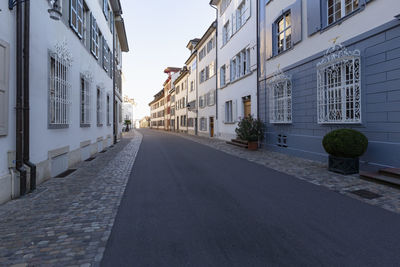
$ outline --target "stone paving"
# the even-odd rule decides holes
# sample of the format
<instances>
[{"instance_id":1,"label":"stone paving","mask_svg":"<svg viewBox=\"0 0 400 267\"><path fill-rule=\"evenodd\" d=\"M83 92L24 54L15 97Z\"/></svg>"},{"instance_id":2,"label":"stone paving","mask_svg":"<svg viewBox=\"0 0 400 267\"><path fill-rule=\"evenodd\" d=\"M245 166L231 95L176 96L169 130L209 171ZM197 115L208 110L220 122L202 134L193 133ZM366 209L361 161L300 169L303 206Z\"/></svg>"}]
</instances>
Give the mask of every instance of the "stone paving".
<instances>
[{"instance_id":1,"label":"stone paving","mask_svg":"<svg viewBox=\"0 0 400 267\"><path fill-rule=\"evenodd\" d=\"M167 133L178 135L201 144L206 145L229 154L260 164L272 169L285 173L314 184L325 187L329 189L345 195L359 200L385 209L400 214L400 190L384 185L375 183L360 179L358 175L343 175L327 171L327 164L297 157L277 152L270 151L266 149L261 149L257 151L252 151L231 145L226 144L226 142L222 140L214 138L209 138L172 132ZM380 195L381 197L370 200L358 196L349 192L364 189Z\"/></svg>"},{"instance_id":2,"label":"stone paving","mask_svg":"<svg viewBox=\"0 0 400 267\"><path fill-rule=\"evenodd\" d=\"M54 178L38 186L36 191L26 196L0 206L0 266L99 266L103 255L126 184L143 136L135 130L125 135L121 141L105 153L99 153L93 161L79 163L75 172L65 178Z\"/></svg>"}]
</instances>

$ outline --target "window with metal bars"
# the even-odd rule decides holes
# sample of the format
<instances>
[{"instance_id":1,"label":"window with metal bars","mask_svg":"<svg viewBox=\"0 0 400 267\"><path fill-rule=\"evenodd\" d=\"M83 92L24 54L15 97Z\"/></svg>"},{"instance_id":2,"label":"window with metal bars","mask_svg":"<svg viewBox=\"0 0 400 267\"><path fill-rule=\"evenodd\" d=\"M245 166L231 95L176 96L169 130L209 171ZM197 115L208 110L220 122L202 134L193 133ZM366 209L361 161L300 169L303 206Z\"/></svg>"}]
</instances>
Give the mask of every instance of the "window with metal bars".
<instances>
[{"instance_id":1,"label":"window with metal bars","mask_svg":"<svg viewBox=\"0 0 400 267\"><path fill-rule=\"evenodd\" d=\"M357 50L351 52L340 45L337 45L328 51L324 58L317 66L318 98L318 123L361 123L361 72L360 68L361 64L360 52Z\"/></svg>"},{"instance_id":2,"label":"window with metal bars","mask_svg":"<svg viewBox=\"0 0 400 267\"><path fill-rule=\"evenodd\" d=\"M82 76L81 75L80 82L80 121L81 127L89 127L91 122L90 117L90 82Z\"/></svg>"},{"instance_id":3,"label":"window with metal bars","mask_svg":"<svg viewBox=\"0 0 400 267\"><path fill-rule=\"evenodd\" d=\"M270 123L292 123L292 84L290 76L285 75L279 71L277 74L270 79L267 83L269 89L270 109Z\"/></svg>"},{"instance_id":4,"label":"window with metal bars","mask_svg":"<svg viewBox=\"0 0 400 267\"><path fill-rule=\"evenodd\" d=\"M49 83L50 81L49 90L49 124L50 128L60 128L68 127L70 123L71 90L71 86L69 82L69 69L70 67L69 62L61 57L56 53L50 53L50 63Z\"/></svg>"}]
</instances>

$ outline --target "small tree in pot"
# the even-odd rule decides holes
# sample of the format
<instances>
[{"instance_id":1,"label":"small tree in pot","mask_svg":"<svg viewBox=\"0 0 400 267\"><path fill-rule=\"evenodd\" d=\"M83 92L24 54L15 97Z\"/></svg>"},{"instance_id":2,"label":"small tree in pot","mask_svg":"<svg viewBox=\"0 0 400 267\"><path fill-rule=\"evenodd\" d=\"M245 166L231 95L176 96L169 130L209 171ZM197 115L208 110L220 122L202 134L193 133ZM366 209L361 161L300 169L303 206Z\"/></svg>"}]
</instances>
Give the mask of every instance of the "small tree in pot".
<instances>
[{"instance_id":1,"label":"small tree in pot","mask_svg":"<svg viewBox=\"0 0 400 267\"><path fill-rule=\"evenodd\" d=\"M243 140L248 141L248 149L251 150L257 150L258 148L258 142L262 140L264 136L264 132L263 125L262 121L259 119L254 119L251 115L244 118L239 121L238 126L235 130L236 133L239 139Z\"/></svg>"},{"instance_id":2,"label":"small tree in pot","mask_svg":"<svg viewBox=\"0 0 400 267\"><path fill-rule=\"evenodd\" d=\"M368 145L368 140L365 135L356 130L350 129L340 129L329 132L323 139L322 143L325 150L329 155L329 170L335 172L343 174L353 174L359 172L359 157L363 155L367 149Z\"/></svg>"}]
</instances>

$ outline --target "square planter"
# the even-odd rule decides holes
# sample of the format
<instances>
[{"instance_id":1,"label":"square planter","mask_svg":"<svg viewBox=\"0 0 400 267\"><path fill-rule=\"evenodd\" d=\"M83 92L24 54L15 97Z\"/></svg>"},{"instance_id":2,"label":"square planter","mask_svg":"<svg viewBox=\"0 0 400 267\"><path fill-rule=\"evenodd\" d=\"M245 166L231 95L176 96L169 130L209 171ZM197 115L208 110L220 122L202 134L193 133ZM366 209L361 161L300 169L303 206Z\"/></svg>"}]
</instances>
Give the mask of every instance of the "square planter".
<instances>
[{"instance_id":1,"label":"square planter","mask_svg":"<svg viewBox=\"0 0 400 267\"><path fill-rule=\"evenodd\" d=\"M329 156L329 161L328 170L334 172L346 175L355 174L359 173L359 158L347 158L337 157L330 155Z\"/></svg>"},{"instance_id":2,"label":"square planter","mask_svg":"<svg viewBox=\"0 0 400 267\"><path fill-rule=\"evenodd\" d=\"M248 150L250 150L254 151L258 150L258 141L248 141Z\"/></svg>"}]
</instances>

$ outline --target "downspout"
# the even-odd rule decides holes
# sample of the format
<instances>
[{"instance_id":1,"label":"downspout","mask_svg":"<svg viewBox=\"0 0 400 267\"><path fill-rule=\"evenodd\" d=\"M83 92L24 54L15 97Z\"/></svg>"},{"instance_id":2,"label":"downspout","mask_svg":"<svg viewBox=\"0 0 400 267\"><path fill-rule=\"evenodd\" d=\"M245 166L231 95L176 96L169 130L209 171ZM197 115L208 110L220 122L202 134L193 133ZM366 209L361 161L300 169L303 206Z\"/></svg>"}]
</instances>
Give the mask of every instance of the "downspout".
<instances>
[{"instance_id":1,"label":"downspout","mask_svg":"<svg viewBox=\"0 0 400 267\"><path fill-rule=\"evenodd\" d=\"M16 169L20 175L20 195L22 196L26 194L26 171L23 165L23 106L23 97L22 93L23 87L22 73L23 69L23 58L22 51L23 47L22 8L22 2L17 0L16 9L16 49Z\"/></svg>"},{"instance_id":2,"label":"downspout","mask_svg":"<svg viewBox=\"0 0 400 267\"><path fill-rule=\"evenodd\" d=\"M24 105L23 116L23 163L30 168L30 190L32 191L36 189L36 165L30 162L30 0L26 0L24 8L24 72L23 74L24 78L24 84L23 101Z\"/></svg>"},{"instance_id":3,"label":"downspout","mask_svg":"<svg viewBox=\"0 0 400 267\"><path fill-rule=\"evenodd\" d=\"M257 118L260 118L259 109L259 91L260 87L259 83L260 73L260 38L259 19L259 1L261 0L257 0L256 8L257 8L256 16L257 32L257 105L256 110L257 108Z\"/></svg>"},{"instance_id":4,"label":"downspout","mask_svg":"<svg viewBox=\"0 0 400 267\"><path fill-rule=\"evenodd\" d=\"M214 6L210 3L210 6L214 9L216 10L216 16L215 25L216 31L215 29L216 47L216 54L215 65L217 69L216 70L216 87L215 91L216 97L215 95L216 111L216 116L215 120L218 120L218 8ZM215 125L218 123L214 122Z\"/></svg>"},{"instance_id":5,"label":"downspout","mask_svg":"<svg viewBox=\"0 0 400 267\"><path fill-rule=\"evenodd\" d=\"M195 87L196 93L196 99L195 103L196 107L196 118L195 123L196 121L195 130L195 135L198 135L199 125L198 127L199 121L199 116L198 118L199 110L198 92L199 81L198 80L198 73L199 62L198 57L198 52L196 49L196 89Z\"/></svg>"},{"instance_id":6,"label":"downspout","mask_svg":"<svg viewBox=\"0 0 400 267\"><path fill-rule=\"evenodd\" d=\"M188 131L188 90L189 92L188 87L188 82L189 74L186 79L186 89L187 93L186 100L186 118L185 122L187 130L186 133L189 134Z\"/></svg>"},{"instance_id":7,"label":"downspout","mask_svg":"<svg viewBox=\"0 0 400 267\"><path fill-rule=\"evenodd\" d=\"M113 49L112 53L113 63L112 61L113 67L113 143L116 144L117 142L117 115L116 98L115 94L116 88L116 75L115 56L115 48L116 50L115 44L116 40L115 39L115 16L113 12L114 17L113 30L112 28L113 42Z\"/></svg>"}]
</instances>

